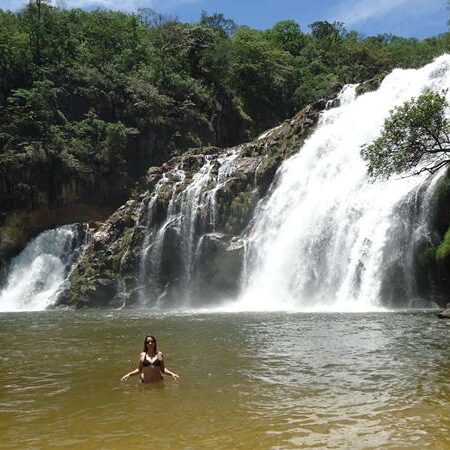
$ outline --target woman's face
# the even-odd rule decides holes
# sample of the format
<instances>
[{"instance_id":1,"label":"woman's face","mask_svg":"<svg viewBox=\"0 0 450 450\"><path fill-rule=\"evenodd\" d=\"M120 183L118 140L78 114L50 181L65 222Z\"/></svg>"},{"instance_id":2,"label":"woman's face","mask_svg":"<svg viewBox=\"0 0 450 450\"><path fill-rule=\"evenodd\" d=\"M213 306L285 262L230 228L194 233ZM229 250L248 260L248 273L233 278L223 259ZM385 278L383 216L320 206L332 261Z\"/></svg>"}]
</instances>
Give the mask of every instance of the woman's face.
<instances>
[{"instance_id":1,"label":"woman's face","mask_svg":"<svg viewBox=\"0 0 450 450\"><path fill-rule=\"evenodd\" d=\"M154 338L148 337L146 341L148 351L149 350L153 348L154 348L155 344L154 340L152 339Z\"/></svg>"}]
</instances>

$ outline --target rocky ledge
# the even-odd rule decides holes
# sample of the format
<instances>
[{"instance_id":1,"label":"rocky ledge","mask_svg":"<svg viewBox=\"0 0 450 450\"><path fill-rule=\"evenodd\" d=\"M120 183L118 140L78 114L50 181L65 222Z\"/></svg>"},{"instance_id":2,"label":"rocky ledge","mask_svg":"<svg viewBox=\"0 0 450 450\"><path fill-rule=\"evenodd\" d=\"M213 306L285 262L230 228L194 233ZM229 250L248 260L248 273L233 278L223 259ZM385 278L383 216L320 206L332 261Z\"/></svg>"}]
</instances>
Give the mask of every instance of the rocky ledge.
<instances>
[{"instance_id":1,"label":"rocky ledge","mask_svg":"<svg viewBox=\"0 0 450 450\"><path fill-rule=\"evenodd\" d=\"M60 303L81 306L109 306L161 304L168 306L189 292L188 302L200 305L206 300L211 301L211 293L220 298L231 296L237 292L245 254L245 237L258 203L267 193L282 162L300 149L304 141L315 128L321 111L332 105L329 100L322 100L305 108L293 118L268 131L252 142L230 149L212 147L193 149L159 167L151 167L133 197L115 212L93 235L90 243L70 275L70 289L60 298Z\"/></svg>"}]
</instances>

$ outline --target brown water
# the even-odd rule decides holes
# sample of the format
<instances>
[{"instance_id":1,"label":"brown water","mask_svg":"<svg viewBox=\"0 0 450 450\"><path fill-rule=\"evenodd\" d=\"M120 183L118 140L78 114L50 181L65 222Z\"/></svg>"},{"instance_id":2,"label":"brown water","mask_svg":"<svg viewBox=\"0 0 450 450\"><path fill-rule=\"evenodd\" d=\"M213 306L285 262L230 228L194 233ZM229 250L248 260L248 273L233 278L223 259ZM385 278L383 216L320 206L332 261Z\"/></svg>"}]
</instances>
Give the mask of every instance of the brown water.
<instances>
[{"instance_id":1,"label":"brown water","mask_svg":"<svg viewBox=\"0 0 450 450\"><path fill-rule=\"evenodd\" d=\"M0 314L0 449L43 449L66 448L89 449L145 449L153 447L167 449L336 449L405 449L450 449L450 364L449 343L450 321L438 320L433 313L307 314L241 314L169 315L132 311L55 311ZM121 376L135 366L146 333L155 334L168 366L182 376L177 385L168 378L159 386L141 386L136 378L124 385L119 382Z\"/></svg>"}]
</instances>

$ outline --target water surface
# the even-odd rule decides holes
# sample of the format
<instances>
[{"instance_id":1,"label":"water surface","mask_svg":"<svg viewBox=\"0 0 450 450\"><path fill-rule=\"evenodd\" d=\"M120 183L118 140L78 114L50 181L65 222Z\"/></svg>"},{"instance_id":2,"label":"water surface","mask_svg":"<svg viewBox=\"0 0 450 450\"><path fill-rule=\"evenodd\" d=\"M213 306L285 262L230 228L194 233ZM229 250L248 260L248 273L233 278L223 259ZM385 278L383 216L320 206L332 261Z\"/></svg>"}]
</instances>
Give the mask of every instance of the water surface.
<instances>
[{"instance_id":1,"label":"water surface","mask_svg":"<svg viewBox=\"0 0 450 450\"><path fill-rule=\"evenodd\" d=\"M0 315L0 448L21 449L81 448L86 449L164 448L209 449L284 449L331 448L450 449L450 358L448 352L449 321L439 320L430 312L327 314L252 313L244 314L159 314L143 311L48 311L27 313L5 313ZM124 385L119 382L121 376L135 366L145 337L149 332L156 335L168 367L181 375L181 383L175 384L168 378L159 386L141 386L136 378Z\"/></svg>"}]
</instances>

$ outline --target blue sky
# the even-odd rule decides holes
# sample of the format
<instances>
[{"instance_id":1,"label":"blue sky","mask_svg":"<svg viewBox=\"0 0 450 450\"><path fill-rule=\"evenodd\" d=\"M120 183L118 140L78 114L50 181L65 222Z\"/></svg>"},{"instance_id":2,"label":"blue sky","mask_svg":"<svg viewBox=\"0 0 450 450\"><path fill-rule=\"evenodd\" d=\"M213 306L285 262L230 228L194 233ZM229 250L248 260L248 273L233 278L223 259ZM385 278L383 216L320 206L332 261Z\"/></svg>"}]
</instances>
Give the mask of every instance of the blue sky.
<instances>
[{"instance_id":1,"label":"blue sky","mask_svg":"<svg viewBox=\"0 0 450 450\"><path fill-rule=\"evenodd\" d=\"M220 12L240 25L248 25L254 28L267 29L279 20L294 19L299 23L304 31L308 31L307 25L317 20L340 21L345 23L347 29L359 31L365 35L372 35L380 33L391 33L402 36L422 38L438 34L448 30L446 23L450 13L447 9L447 0L120 0L53 0L53 3L59 2L68 7L92 8L97 7L134 12L138 7L150 7L158 11L177 16L181 21L190 22L197 21L203 9L209 13ZM26 4L27 0L0 0L0 8L15 10Z\"/></svg>"}]
</instances>

